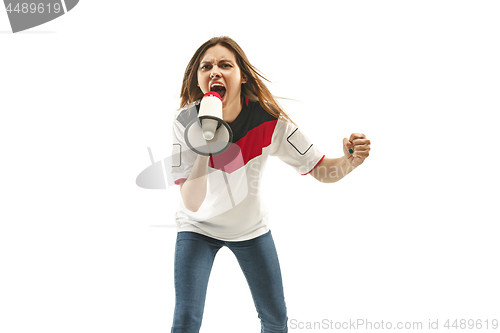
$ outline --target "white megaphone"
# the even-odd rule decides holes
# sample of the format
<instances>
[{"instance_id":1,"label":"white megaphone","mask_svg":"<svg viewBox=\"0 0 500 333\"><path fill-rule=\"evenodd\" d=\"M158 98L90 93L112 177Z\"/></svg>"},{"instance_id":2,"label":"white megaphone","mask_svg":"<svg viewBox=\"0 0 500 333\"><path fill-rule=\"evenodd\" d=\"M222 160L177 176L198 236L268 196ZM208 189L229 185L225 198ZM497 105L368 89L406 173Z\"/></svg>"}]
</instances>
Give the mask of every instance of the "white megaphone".
<instances>
[{"instance_id":1,"label":"white megaphone","mask_svg":"<svg viewBox=\"0 0 500 333\"><path fill-rule=\"evenodd\" d=\"M212 156L220 154L227 150L231 144L233 136L230 126L223 120L222 101L220 95L216 92L211 91L205 94L201 100L198 117L192 120L186 127L184 134L185 141L189 148L198 154L206 156Z\"/></svg>"}]
</instances>

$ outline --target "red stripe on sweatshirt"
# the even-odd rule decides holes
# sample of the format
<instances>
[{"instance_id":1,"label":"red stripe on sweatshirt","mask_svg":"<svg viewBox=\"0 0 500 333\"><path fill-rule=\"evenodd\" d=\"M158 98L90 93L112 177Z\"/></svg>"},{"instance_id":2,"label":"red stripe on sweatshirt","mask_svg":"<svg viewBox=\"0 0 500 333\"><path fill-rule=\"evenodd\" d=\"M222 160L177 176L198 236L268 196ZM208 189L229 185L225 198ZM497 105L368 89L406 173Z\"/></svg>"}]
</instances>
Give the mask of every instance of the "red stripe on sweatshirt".
<instances>
[{"instance_id":1,"label":"red stripe on sweatshirt","mask_svg":"<svg viewBox=\"0 0 500 333\"><path fill-rule=\"evenodd\" d=\"M270 145L272 140L274 129L277 123L277 120L273 120L264 123L248 131L246 135L235 143L231 144L229 148L224 153L210 157L210 167L230 173L234 172L245 165L249 161L262 154L262 149Z\"/></svg>"}]
</instances>

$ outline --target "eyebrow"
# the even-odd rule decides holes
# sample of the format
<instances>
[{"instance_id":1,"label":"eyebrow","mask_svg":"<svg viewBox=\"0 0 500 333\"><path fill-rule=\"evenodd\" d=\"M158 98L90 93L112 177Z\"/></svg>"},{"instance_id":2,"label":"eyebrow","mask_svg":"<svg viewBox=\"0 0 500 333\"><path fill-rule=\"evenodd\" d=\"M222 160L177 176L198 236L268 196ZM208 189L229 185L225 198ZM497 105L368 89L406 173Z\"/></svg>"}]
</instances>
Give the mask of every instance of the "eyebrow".
<instances>
[{"instance_id":1,"label":"eyebrow","mask_svg":"<svg viewBox=\"0 0 500 333\"><path fill-rule=\"evenodd\" d=\"M219 60L218 63L226 62L233 63L235 63L231 60L227 59L222 58L224 59ZM200 64L204 64L208 63L208 64L212 63L212 61L206 60L205 61L201 61Z\"/></svg>"}]
</instances>

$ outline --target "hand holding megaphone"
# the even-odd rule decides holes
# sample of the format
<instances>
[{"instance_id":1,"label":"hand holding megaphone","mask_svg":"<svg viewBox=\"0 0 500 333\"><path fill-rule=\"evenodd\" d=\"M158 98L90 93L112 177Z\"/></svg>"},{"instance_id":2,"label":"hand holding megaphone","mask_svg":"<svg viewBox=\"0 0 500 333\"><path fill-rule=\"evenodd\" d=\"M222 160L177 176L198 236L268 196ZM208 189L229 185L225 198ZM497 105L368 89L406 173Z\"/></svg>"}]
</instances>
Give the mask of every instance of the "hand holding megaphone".
<instances>
[{"instance_id":1,"label":"hand holding megaphone","mask_svg":"<svg viewBox=\"0 0 500 333\"><path fill-rule=\"evenodd\" d=\"M199 110L198 117L192 120L187 126L184 134L186 143L190 149L198 154L206 156L211 156L220 154L230 147L233 135L231 128L223 119L222 102L220 95L216 92L210 91L204 95L201 101Z\"/></svg>"}]
</instances>

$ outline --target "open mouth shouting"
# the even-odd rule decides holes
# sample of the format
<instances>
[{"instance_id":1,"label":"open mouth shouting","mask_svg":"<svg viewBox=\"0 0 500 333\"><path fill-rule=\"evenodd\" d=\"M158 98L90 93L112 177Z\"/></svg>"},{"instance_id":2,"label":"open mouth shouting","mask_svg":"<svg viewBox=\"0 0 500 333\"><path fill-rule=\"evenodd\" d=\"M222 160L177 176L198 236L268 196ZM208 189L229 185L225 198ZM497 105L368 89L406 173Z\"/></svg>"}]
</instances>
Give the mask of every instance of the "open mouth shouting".
<instances>
[{"instance_id":1,"label":"open mouth shouting","mask_svg":"<svg viewBox=\"0 0 500 333\"><path fill-rule=\"evenodd\" d=\"M210 90L211 91L217 92L220 96L223 100L226 93L226 89L225 86L220 83L216 82L211 85Z\"/></svg>"}]
</instances>

